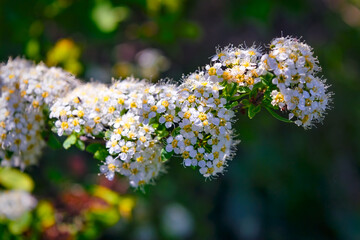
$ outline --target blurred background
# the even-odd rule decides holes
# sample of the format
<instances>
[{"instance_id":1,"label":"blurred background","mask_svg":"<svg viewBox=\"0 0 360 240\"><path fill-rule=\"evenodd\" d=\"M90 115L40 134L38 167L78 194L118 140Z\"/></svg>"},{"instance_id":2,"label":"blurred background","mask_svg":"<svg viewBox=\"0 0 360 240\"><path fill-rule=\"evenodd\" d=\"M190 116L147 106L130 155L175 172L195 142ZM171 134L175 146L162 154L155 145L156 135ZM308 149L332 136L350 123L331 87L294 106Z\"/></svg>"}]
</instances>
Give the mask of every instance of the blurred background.
<instances>
[{"instance_id":1,"label":"blurred background","mask_svg":"<svg viewBox=\"0 0 360 240\"><path fill-rule=\"evenodd\" d=\"M75 150L67 151L47 149L38 165L18 174L33 177L33 193L39 204L31 215L9 227L0 221L0 234L2 239L217 239L242 239L246 240L267 239L360 239L360 36L360 0L354 0L113 0L38 0L34 1L2 0L0 4L0 61L6 61L9 56L23 56L38 62L42 61L51 66L61 66L85 81L97 80L110 83L112 77L125 77L131 75L148 78L155 83L160 78L168 77L178 81L182 76L208 63L217 46L225 46L229 43L266 46L274 37L290 35L300 37L313 47L323 69L323 74L335 94L333 108L328 114L323 124L314 129L305 131L300 128L277 121L264 112L252 120L239 114L236 128L241 142L238 146L236 157L230 164L225 175L207 182L196 170L186 169L175 159L168 163L168 172L158 179L156 185L147 187L144 192L131 190L124 179L119 178L112 182L97 176L99 163L88 154Z\"/></svg>"}]
</instances>

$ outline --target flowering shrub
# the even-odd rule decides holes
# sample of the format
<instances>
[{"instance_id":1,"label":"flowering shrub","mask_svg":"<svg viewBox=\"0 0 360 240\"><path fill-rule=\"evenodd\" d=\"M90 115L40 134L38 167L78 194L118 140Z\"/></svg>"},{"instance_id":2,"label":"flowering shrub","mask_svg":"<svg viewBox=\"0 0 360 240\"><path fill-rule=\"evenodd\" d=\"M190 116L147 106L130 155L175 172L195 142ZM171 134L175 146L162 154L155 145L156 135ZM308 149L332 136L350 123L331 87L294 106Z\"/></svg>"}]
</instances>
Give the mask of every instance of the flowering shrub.
<instances>
[{"instance_id":1,"label":"flowering shrub","mask_svg":"<svg viewBox=\"0 0 360 240\"><path fill-rule=\"evenodd\" d=\"M49 129L61 136L68 136L63 145L67 150L72 144L83 150L93 153L95 158L101 160L100 172L110 180L118 173L127 177L132 187L138 187L151 182L164 170L164 163L174 155L181 158L184 166L198 168L200 173L207 178L214 177L222 173L233 156L233 150L238 141L232 127L237 111L246 113L250 119L264 109L277 119L309 129L316 123L322 120L330 102L332 93L327 91L326 81L315 75L321 70L311 48L293 37L274 38L269 47L269 52L265 53L258 47L243 48L230 45L222 49L218 49L208 65L195 72L183 77L180 86L168 80L162 80L157 84L131 77L121 80L114 80L111 86L95 83L83 84L72 76L59 68L48 68L42 64L36 65L22 59L10 60L0 68L1 100L0 130L1 140L0 158L3 166L25 167L35 163L46 141L51 144L52 135L45 129Z\"/></svg>"}]
</instances>

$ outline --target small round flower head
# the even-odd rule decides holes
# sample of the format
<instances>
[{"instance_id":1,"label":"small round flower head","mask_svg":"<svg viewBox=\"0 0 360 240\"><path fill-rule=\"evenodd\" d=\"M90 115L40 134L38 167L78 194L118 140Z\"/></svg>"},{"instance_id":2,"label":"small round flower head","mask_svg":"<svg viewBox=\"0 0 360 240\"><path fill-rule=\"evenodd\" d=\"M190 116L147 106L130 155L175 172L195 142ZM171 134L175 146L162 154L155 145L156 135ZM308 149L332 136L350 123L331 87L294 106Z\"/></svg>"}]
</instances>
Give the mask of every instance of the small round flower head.
<instances>
[{"instance_id":1,"label":"small round flower head","mask_svg":"<svg viewBox=\"0 0 360 240\"><path fill-rule=\"evenodd\" d=\"M95 137L101 132L108 123L108 114L114 114L116 109L112 110L107 107L114 98L112 92L105 85L94 83L91 83L80 85L63 98L58 99L51 108L50 118L55 118L55 126L57 129L58 136L64 135L62 134L68 135L74 132L85 135Z\"/></svg>"},{"instance_id":2,"label":"small round flower head","mask_svg":"<svg viewBox=\"0 0 360 240\"><path fill-rule=\"evenodd\" d=\"M24 73L23 78L24 79L21 83L21 87L24 91L24 98L28 101L32 103L41 106L45 104L48 105L52 105L57 98L62 97L71 89L79 85L79 81L75 77L59 68L51 67L53 68L48 68L43 64L39 64L30 68Z\"/></svg>"},{"instance_id":3,"label":"small round flower head","mask_svg":"<svg viewBox=\"0 0 360 240\"><path fill-rule=\"evenodd\" d=\"M242 87L246 87L252 89L254 85L260 81L259 76L263 74L266 70L261 66L259 66L259 61L262 55L259 49L254 46L249 48L235 47L234 48L231 44L223 49L218 49L216 55L212 57L212 63L206 66L206 75L209 75L211 80L217 82L234 82L238 83Z\"/></svg>"},{"instance_id":4,"label":"small round flower head","mask_svg":"<svg viewBox=\"0 0 360 240\"><path fill-rule=\"evenodd\" d=\"M272 82L277 88L271 92L272 105L277 106L283 111L289 112L289 119L293 119L296 124L305 128L311 128L316 122L320 122L323 118L331 98L332 93L327 92L328 87L324 80L316 76L317 72L321 70L318 64L317 58L313 56L313 51L307 44L303 43L296 39L288 37L275 38L271 43L270 48L270 52L262 57L262 63L266 69L274 74Z\"/></svg>"},{"instance_id":5,"label":"small round flower head","mask_svg":"<svg viewBox=\"0 0 360 240\"><path fill-rule=\"evenodd\" d=\"M292 73L295 69L298 74L319 72L321 69L311 47L298 39L289 37L283 37L279 38L275 38L270 44L270 53L262 56L262 63L266 69L272 69L277 76L283 73L287 75L291 75L293 74L287 74L288 70ZM296 83L298 79L289 79L290 83L294 82Z\"/></svg>"},{"instance_id":6,"label":"small round flower head","mask_svg":"<svg viewBox=\"0 0 360 240\"><path fill-rule=\"evenodd\" d=\"M43 110L53 103L55 99L79 83L74 77L60 69L56 68L47 68L44 64L35 65L29 61L17 57L15 60L10 59L7 63L0 66L0 82L1 86L0 107L1 111L0 118L0 157L2 166L11 166L24 168L29 165L37 163L37 160L45 143L41 136L44 125L44 121Z\"/></svg>"},{"instance_id":7,"label":"small round flower head","mask_svg":"<svg viewBox=\"0 0 360 240\"><path fill-rule=\"evenodd\" d=\"M184 166L199 166L201 174L205 177L215 176L222 173L231 154L231 149L233 145L231 125L234 112L226 108L226 99L220 97L219 92L222 87L218 82L213 82L208 75L203 72L197 72L186 77L183 84L178 88L178 99L176 103L177 114L179 119L179 133L174 136L168 136L166 143L166 151L182 155Z\"/></svg>"},{"instance_id":8,"label":"small round flower head","mask_svg":"<svg viewBox=\"0 0 360 240\"><path fill-rule=\"evenodd\" d=\"M20 218L25 213L34 209L37 204L37 200L30 194L27 192L20 190L12 190L10 191L1 191L0 194L0 217L4 217L8 219L13 220Z\"/></svg>"},{"instance_id":9,"label":"small round flower head","mask_svg":"<svg viewBox=\"0 0 360 240\"><path fill-rule=\"evenodd\" d=\"M138 116L131 112L129 112L119 118L117 127L112 129L110 136L107 140L106 145L110 155L106 160L105 164L100 167L100 171L110 180L112 180L115 172L117 172L129 178L130 183L134 188L150 182L154 178L158 175L162 168L161 154L161 148L154 134L155 129L148 125L141 123Z\"/></svg>"}]
</instances>

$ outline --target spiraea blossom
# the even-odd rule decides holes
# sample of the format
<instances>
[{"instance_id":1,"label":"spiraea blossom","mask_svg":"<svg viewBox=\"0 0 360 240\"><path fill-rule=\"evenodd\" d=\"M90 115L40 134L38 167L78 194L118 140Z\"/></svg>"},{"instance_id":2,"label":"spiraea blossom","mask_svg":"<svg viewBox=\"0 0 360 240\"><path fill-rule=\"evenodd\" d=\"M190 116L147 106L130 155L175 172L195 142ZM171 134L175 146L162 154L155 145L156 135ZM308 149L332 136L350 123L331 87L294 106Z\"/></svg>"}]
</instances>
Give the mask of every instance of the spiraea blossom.
<instances>
[{"instance_id":1,"label":"spiraea blossom","mask_svg":"<svg viewBox=\"0 0 360 240\"><path fill-rule=\"evenodd\" d=\"M231 154L231 149L233 145L233 134L231 124L234 113L232 110L225 108L227 102L226 99L220 96L220 90L223 88L218 81L213 81L212 77L202 72L197 72L190 75L184 79L184 83L178 87L178 98L176 102L176 116L179 120L177 125L178 133L168 137L166 141L166 151L178 154L182 157L184 166L191 166L198 167L201 174L205 177L215 176L223 171Z\"/></svg>"},{"instance_id":2,"label":"spiraea blossom","mask_svg":"<svg viewBox=\"0 0 360 240\"><path fill-rule=\"evenodd\" d=\"M332 94L327 91L328 86L325 84L325 80L316 75L321 69L311 47L295 38L285 37L273 39L270 45L270 53L262 56L261 63L266 69L275 75L271 82L277 87L271 92L272 102L272 106L277 106L284 111L289 112L289 119L293 119L297 125L306 128L311 128L315 123L320 122L323 118Z\"/></svg>"},{"instance_id":3,"label":"spiraea blossom","mask_svg":"<svg viewBox=\"0 0 360 240\"><path fill-rule=\"evenodd\" d=\"M262 55L260 49L255 46L249 48L239 47L235 47L230 45L222 49L218 48L216 52L216 55L212 57L212 61L210 65L206 65L207 74L209 75L211 80L221 82L225 81L229 83L232 82L238 83L242 87L246 87L251 90L256 83L260 82L260 76L264 74L265 70L263 66L259 65Z\"/></svg>"},{"instance_id":4,"label":"spiraea blossom","mask_svg":"<svg viewBox=\"0 0 360 240\"><path fill-rule=\"evenodd\" d=\"M161 118L159 113L163 113L169 108L175 109L172 107L174 100L169 99L175 95L170 94L172 87L164 86L151 85L145 81L132 78L128 78L122 81L116 81L112 86L107 86L94 83L82 85L70 92L66 97L57 100L51 108L50 118L56 118L55 125L58 135L68 135L75 133L79 136L98 137L102 134L104 138L106 148L109 154L104 163L99 170L111 181L114 177L115 173L119 173L129 178L130 184L135 187L148 183L160 173L162 169L162 163L160 154L162 149L159 143L159 140L154 128L150 123L151 118ZM165 99L169 100L166 104Z\"/></svg>"},{"instance_id":5,"label":"spiraea blossom","mask_svg":"<svg viewBox=\"0 0 360 240\"><path fill-rule=\"evenodd\" d=\"M37 200L29 193L21 190L11 190L9 191L1 191L0 194L0 218L8 218L6 219L14 220L20 217L27 212L30 211L35 208L37 204Z\"/></svg>"},{"instance_id":6,"label":"spiraea blossom","mask_svg":"<svg viewBox=\"0 0 360 240\"><path fill-rule=\"evenodd\" d=\"M36 65L28 61L18 58L14 60L10 59L7 64L0 65L0 80L1 86L0 109L1 112L0 117L0 157L2 166L12 166L24 168L29 165L36 163L38 158L45 143L41 136L44 126L44 120L47 116L43 114L44 108L53 103L54 99L66 92L70 87L77 84L77 82L74 77L58 68L48 68L42 64Z\"/></svg>"},{"instance_id":7,"label":"spiraea blossom","mask_svg":"<svg viewBox=\"0 0 360 240\"><path fill-rule=\"evenodd\" d=\"M294 38L283 37L272 40L268 53L256 46L246 47L230 45L222 49L218 48L210 63L204 66L197 71L184 77L179 85L168 80L162 80L157 84L131 77L115 81L110 85L95 83L80 84L73 76L57 68L48 68L42 64L36 65L21 59L12 60L0 66L0 84L1 88L0 103L0 157L2 166L18 166L23 167L35 163L45 142L40 135L46 125L45 118L49 117L52 129L60 136L68 136L64 143L65 149L74 144L81 149L94 153L94 157L102 161L99 172L111 181L118 174L127 177L131 186L139 187L152 182L164 169L165 164L173 155L180 160L185 167L197 168L206 179L223 173L233 156L233 149L238 141L232 126L238 116L236 112L246 113L251 120L263 107L277 119L307 128L322 120L329 105L332 93L328 92L328 87L323 79L317 76L321 69L312 49L307 45ZM43 114L47 108L51 109L48 117ZM95 140L96 149L90 143ZM287 114L287 119L280 115Z\"/></svg>"}]
</instances>

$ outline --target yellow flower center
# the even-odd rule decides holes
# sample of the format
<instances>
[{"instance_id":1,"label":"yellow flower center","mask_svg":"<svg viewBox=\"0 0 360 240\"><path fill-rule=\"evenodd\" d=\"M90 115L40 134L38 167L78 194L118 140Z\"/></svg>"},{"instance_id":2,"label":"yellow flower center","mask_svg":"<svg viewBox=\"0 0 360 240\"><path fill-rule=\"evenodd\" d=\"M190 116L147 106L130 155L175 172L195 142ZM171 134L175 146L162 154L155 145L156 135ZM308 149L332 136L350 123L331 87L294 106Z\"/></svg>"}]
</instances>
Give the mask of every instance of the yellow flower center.
<instances>
[{"instance_id":1,"label":"yellow flower center","mask_svg":"<svg viewBox=\"0 0 360 240\"><path fill-rule=\"evenodd\" d=\"M113 164L109 164L108 167L109 170L113 172L116 170L116 166Z\"/></svg>"},{"instance_id":2,"label":"yellow flower center","mask_svg":"<svg viewBox=\"0 0 360 240\"><path fill-rule=\"evenodd\" d=\"M123 105L125 101L123 98L119 98L118 100L118 104Z\"/></svg>"},{"instance_id":3,"label":"yellow flower center","mask_svg":"<svg viewBox=\"0 0 360 240\"><path fill-rule=\"evenodd\" d=\"M66 128L67 130L69 126L67 122L62 122L61 124L61 128L65 130Z\"/></svg>"},{"instance_id":4,"label":"yellow flower center","mask_svg":"<svg viewBox=\"0 0 360 240\"><path fill-rule=\"evenodd\" d=\"M84 111L80 110L79 110L77 114L78 117L83 117L84 115Z\"/></svg>"},{"instance_id":5,"label":"yellow flower center","mask_svg":"<svg viewBox=\"0 0 360 240\"><path fill-rule=\"evenodd\" d=\"M195 98L196 99L194 95L190 95L188 98L189 103L191 103L195 102Z\"/></svg>"},{"instance_id":6,"label":"yellow flower center","mask_svg":"<svg viewBox=\"0 0 360 240\"><path fill-rule=\"evenodd\" d=\"M201 121L203 121L207 119L207 115L204 113L200 113L198 117Z\"/></svg>"},{"instance_id":7,"label":"yellow flower center","mask_svg":"<svg viewBox=\"0 0 360 240\"><path fill-rule=\"evenodd\" d=\"M191 115L190 111L188 111L184 113L183 118L188 119L192 116Z\"/></svg>"},{"instance_id":8,"label":"yellow flower center","mask_svg":"<svg viewBox=\"0 0 360 240\"><path fill-rule=\"evenodd\" d=\"M124 146L121 147L121 151L125 153L127 153L129 149L128 147L124 145Z\"/></svg>"},{"instance_id":9,"label":"yellow flower center","mask_svg":"<svg viewBox=\"0 0 360 240\"><path fill-rule=\"evenodd\" d=\"M168 107L169 105L168 101L164 100L163 102L162 100L162 104L164 107Z\"/></svg>"},{"instance_id":10,"label":"yellow flower center","mask_svg":"<svg viewBox=\"0 0 360 240\"><path fill-rule=\"evenodd\" d=\"M115 111L115 107L112 106L108 108L108 111L109 113L113 113Z\"/></svg>"},{"instance_id":11,"label":"yellow flower center","mask_svg":"<svg viewBox=\"0 0 360 240\"><path fill-rule=\"evenodd\" d=\"M210 67L212 68L209 68L208 73L210 76L216 75L216 69L214 67Z\"/></svg>"},{"instance_id":12,"label":"yellow flower center","mask_svg":"<svg viewBox=\"0 0 360 240\"><path fill-rule=\"evenodd\" d=\"M101 118L98 116L93 119L95 123L98 123L96 124L100 123Z\"/></svg>"},{"instance_id":13,"label":"yellow flower center","mask_svg":"<svg viewBox=\"0 0 360 240\"><path fill-rule=\"evenodd\" d=\"M166 117L165 115L165 120L168 122L172 122L174 118L175 117L171 115L167 115Z\"/></svg>"}]
</instances>

